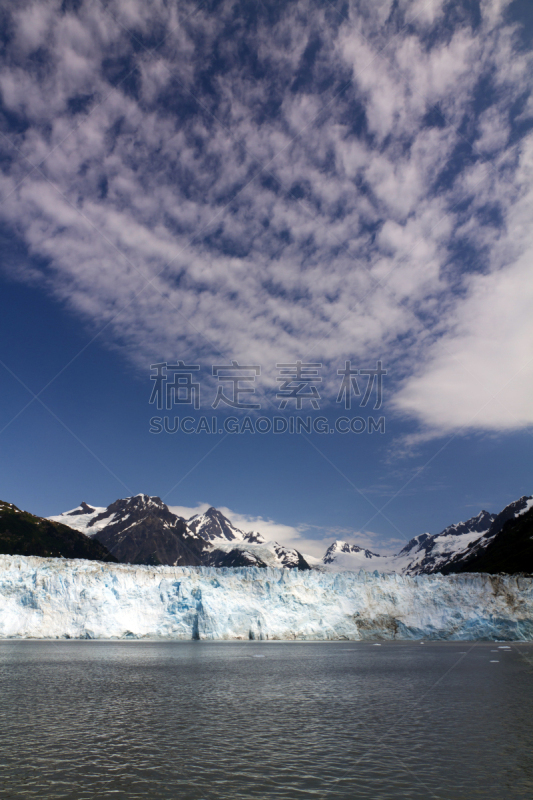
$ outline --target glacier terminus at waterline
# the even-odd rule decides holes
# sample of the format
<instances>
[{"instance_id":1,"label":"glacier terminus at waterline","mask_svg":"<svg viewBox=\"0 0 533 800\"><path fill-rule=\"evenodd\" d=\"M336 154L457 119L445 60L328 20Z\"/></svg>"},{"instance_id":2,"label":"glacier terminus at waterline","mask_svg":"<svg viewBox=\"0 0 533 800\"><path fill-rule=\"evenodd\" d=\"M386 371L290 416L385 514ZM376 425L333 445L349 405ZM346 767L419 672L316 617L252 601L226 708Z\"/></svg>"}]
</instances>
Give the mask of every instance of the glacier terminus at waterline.
<instances>
[{"instance_id":1,"label":"glacier terminus at waterline","mask_svg":"<svg viewBox=\"0 0 533 800\"><path fill-rule=\"evenodd\" d=\"M281 569L143 566L60 559L2 555L0 559L0 638L84 638L88 639L149 638L227 640L291 640L432 639L465 640L490 639L533 640L533 578L476 574L411 576L360 572L327 573Z\"/></svg>"}]
</instances>

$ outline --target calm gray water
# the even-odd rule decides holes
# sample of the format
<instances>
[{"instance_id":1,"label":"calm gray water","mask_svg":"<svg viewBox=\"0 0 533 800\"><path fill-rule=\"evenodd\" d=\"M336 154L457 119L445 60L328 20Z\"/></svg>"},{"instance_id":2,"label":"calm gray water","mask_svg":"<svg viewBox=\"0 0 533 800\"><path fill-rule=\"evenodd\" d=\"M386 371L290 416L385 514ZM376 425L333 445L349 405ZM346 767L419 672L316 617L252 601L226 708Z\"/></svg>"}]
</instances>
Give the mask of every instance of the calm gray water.
<instances>
[{"instance_id":1,"label":"calm gray water","mask_svg":"<svg viewBox=\"0 0 533 800\"><path fill-rule=\"evenodd\" d=\"M355 643L61 642L5 641L0 642L0 797L5 798L102 798L206 800L253 798L289 800L352 798L420 798L504 800L533 797L533 645L521 644L505 651L496 643Z\"/></svg>"}]
</instances>

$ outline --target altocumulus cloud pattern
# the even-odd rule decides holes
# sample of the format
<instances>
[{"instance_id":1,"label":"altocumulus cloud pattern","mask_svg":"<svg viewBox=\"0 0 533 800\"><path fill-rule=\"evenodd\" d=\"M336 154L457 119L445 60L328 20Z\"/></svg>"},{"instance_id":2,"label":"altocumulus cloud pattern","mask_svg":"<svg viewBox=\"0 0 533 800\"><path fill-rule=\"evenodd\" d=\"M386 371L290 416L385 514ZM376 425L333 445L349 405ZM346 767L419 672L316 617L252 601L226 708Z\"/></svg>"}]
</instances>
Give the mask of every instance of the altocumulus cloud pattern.
<instances>
[{"instance_id":1,"label":"altocumulus cloud pattern","mask_svg":"<svg viewBox=\"0 0 533 800\"><path fill-rule=\"evenodd\" d=\"M97 330L106 325L107 339L141 369L154 360L182 358L207 364L230 358L266 366L299 358L323 362L333 373L347 357L371 362L385 353L396 380L391 402L398 412L418 418L427 437L464 426L492 430L517 429L532 423L531 313L533 289L529 275L533 243L531 55L518 1L443 2L439 0L336 2L180 2L44 0L1 4L4 55L0 70L2 175L0 185L0 216L12 275L44 287Z\"/></svg>"}]
</instances>

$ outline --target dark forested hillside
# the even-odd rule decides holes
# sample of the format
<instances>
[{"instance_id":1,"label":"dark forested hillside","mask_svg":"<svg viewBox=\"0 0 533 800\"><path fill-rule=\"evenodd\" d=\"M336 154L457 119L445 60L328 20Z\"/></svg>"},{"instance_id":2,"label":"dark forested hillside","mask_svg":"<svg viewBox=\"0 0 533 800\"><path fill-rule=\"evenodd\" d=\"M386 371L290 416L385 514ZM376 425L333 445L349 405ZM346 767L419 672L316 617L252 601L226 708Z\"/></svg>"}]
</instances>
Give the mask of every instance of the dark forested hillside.
<instances>
[{"instance_id":1,"label":"dark forested hillside","mask_svg":"<svg viewBox=\"0 0 533 800\"><path fill-rule=\"evenodd\" d=\"M118 562L104 545L63 524L35 516L28 512L22 511L12 504L0 500L0 553L10 555L75 558L113 562Z\"/></svg>"}]
</instances>

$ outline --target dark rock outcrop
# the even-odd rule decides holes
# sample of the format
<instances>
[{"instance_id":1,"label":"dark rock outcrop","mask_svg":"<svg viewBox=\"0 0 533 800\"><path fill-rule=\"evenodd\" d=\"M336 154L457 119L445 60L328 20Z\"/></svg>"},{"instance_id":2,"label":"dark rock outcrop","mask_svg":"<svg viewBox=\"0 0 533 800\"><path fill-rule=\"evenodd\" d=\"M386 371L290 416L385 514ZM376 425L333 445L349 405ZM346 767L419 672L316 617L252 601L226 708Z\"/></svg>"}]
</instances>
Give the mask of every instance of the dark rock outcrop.
<instances>
[{"instance_id":1,"label":"dark rock outcrop","mask_svg":"<svg viewBox=\"0 0 533 800\"><path fill-rule=\"evenodd\" d=\"M205 553L208 549L208 545L203 539L192 532L182 518L172 513L159 497L150 497L146 495L138 495L134 497L118 500L91 521L88 530L90 534L90 527L109 519L108 524L94 535L94 538L106 546L120 562L151 565L168 565L197 566L205 564Z\"/></svg>"}]
</instances>

